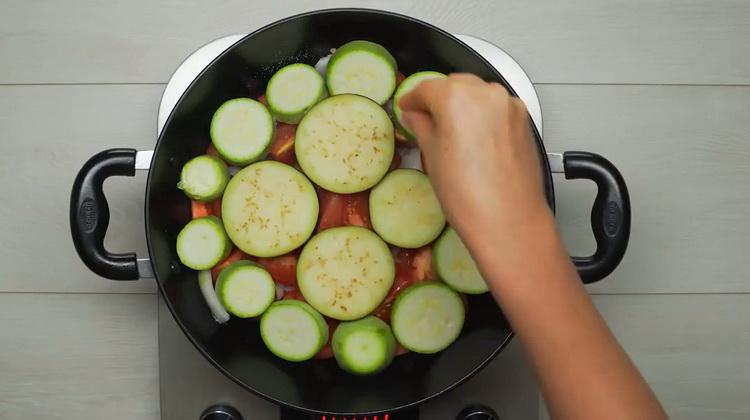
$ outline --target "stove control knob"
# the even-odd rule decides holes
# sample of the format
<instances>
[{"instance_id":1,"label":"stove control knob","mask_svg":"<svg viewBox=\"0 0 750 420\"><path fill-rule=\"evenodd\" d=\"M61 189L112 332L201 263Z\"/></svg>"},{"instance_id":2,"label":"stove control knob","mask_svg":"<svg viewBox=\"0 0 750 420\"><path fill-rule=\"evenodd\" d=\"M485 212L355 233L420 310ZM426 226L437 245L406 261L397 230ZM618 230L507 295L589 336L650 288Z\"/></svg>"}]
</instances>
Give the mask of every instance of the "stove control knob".
<instances>
[{"instance_id":1,"label":"stove control knob","mask_svg":"<svg viewBox=\"0 0 750 420\"><path fill-rule=\"evenodd\" d=\"M500 420L499 416L495 412L495 411L488 407L483 405L473 405L467 407L460 412L456 418L456 420Z\"/></svg>"},{"instance_id":2,"label":"stove control knob","mask_svg":"<svg viewBox=\"0 0 750 420\"><path fill-rule=\"evenodd\" d=\"M215 405L206 409L201 415L199 420L244 420L240 414L237 410L230 406L224 405Z\"/></svg>"}]
</instances>

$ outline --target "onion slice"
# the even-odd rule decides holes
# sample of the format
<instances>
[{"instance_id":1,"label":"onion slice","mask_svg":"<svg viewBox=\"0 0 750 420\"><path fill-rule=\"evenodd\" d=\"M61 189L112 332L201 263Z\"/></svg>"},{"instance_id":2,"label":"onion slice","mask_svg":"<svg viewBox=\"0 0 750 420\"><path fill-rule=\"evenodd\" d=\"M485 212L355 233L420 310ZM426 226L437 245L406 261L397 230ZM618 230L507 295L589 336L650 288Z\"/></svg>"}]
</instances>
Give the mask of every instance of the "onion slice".
<instances>
[{"instance_id":1,"label":"onion slice","mask_svg":"<svg viewBox=\"0 0 750 420\"><path fill-rule=\"evenodd\" d=\"M400 168L409 168L418 170L423 171L421 155L421 150L417 147L404 147L398 149L401 159Z\"/></svg>"},{"instance_id":2,"label":"onion slice","mask_svg":"<svg viewBox=\"0 0 750 420\"><path fill-rule=\"evenodd\" d=\"M230 316L219 300L214 288L211 272L210 270L203 270L198 273L198 279L200 288L204 298L211 312L214 319L221 324L225 323L230 320Z\"/></svg>"}]
</instances>

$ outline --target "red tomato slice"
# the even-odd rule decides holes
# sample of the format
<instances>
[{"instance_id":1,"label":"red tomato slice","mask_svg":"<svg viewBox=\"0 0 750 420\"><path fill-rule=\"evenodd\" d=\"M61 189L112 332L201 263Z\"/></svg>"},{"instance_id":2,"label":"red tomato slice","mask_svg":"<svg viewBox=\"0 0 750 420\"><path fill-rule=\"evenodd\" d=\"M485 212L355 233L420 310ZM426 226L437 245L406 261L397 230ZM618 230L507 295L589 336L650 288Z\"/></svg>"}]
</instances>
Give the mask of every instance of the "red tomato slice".
<instances>
[{"instance_id":1,"label":"red tomato slice","mask_svg":"<svg viewBox=\"0 0 750 420\"><path fill-rule=\"evenodd\" d=\"M206 203L198 201L192 200L191 203L191 213L193 219L206 216L213 215L221 218L221 199L214 200L216 201Z\"/></svg>"},{"instance_id":2,"label":"red tomato slice","mask_svg":"<svg viewBox=\"0 0 750 420\"><path fill-rule=\"evenodd\" d=\"M221 157L220 156L218 152L215 148L212 143L209 143L209 145L206 151L206 154L217 157Z\"/></svg>"},{"instance_id":3,"label":"red tomato slice","mask_svg":"<svg viewBox=\"0 0 750 420\"><path fill-rule=\"evenodd\" d=\"M192 200L191 203L191 213L193 219L210 215L211 211L210 206L206 203L198 201Z\"/></svg>"},{"instance_id":4,"label":"red tomato slice","mask_svg":"<svg viewBox=\"0 0 750 420\"><path fill-rule=\"evenodd\" d=\"M409 350L404 347L399 343L397 341L395 351L395 355L398 356L408 353L409 353Z\"/></svg>"},{"instance_id":5,"label":"red tomato slice","mask_svg":"<svg viewBox=\"0 0 750 420\"><path fill-rule=\"evenodd\" d=\"M270 258L257 258L256 262L265 268L270 274L275 282L287 286L296 286L297 284L296 276L297 256L292 253Z\"/></svg>"},{"instance_id":6,"label":"red tomato slice","mask_svg":"<svg viewBox=\"0 0 750 420\"><path fill-rule=\"evenodd\" d=\"M344 217L346 210L346 204L343 195L334 193L321 189L319 191L320 214L317 231L321 231L333 227L344 226Z\"/></svg>"},{"instance_id":7,"label":"red tomato slice","mask_svg":"<svg viewBox=\"0 0 750 420\"><path fill-rule=\"evenodd\" d=\"M316 359L328 359L334 357L331 342L334 332L339 322L329 318L325 318L328 325L328 331L329 331L327 343L324 346L314 357Z\"/></svg>"},{"instance_id":8,"label":"red tomato slice","mask_svg":"<svg viewBox=\"0 0 750 420\"><path fill-rule=\"evenodd\" d=\"M371 229L372 228L369 215L369 191L364 191L359 193L351 194L345 196L346 210L344 220L344 224L352 226L358 226Z\"/></svg>"},{"instance_id":9,"label":"red tomato slice","mask_svg":"<svg viewBox=\"0 0 750 420\"><path fill-rule=\"evenodd\" d=\"M397 70L396 81L397 88L406 77L402 72L398 71Z\"/></svg>"},{"instance_id":10,"label":"red tomato slice","mask_svg":"<svg viewBox=\"0 0 750 420\"><path fill-rule=\"evenodd\" d=\"M320 217L317 230L321 231L329 228L350 225L371 228L369 213L369 191L352 194L341 194L333 193L322 189L319 191L320 211Z\"/></svg>"},{"instance_id":11,"label":"red tomato slice","mask_svg":"<svg viewBox=\"0 0 750 420\"><path fill-rule=\"evenodd\" d=\"M297 125L278 123L275 130L274 138L270 147L269 155L269 159L292 165L296 164L296 158L294 150L294 143Z\"/></svg>"},{"instance_id":12,"label":"red tomato slice","mask_svg":"<svg viewBox=\"0 0 750 420\"><path fill-rule=\"evenodd\" d=\"M221 218L221 198L219 198L213 201L214 202L208 203L210 207L211 214L219 218Z\"/></svg>"},{"instance_id":13,"label":"red tomato slice","mask_svg":"<svg viewBox=\"0 0 750 420\"><path fill-rule=\"evenodd\" d=\"M375 310L374 315L383 320L389 323L392 306L399 293L413 284L436 278L432 266L431 249L430 245L419 249L412 249L394 248L393 252L396 269L396 273L393 285L389 293L379 307Z\"/></svg>"},{"instance_id":14,"label":"red tomato slice","mask_svg":"<svg viewBox=\"0 0 750 420\"><path fill-rule=\"evenodd\" d=\"M284 294L282 299L289 299L294 300L305 301L304 297L299 290L300 289L294 288L285 289Z\"/></svg>"},{"instance_id":15,"label":"red tomato slice","mask_svg":"<svg viewBox=\"0 0 750 420\"><path fill-rule=\"evenodd\" d=\"M234 248L227 257L221 262L215 266L211 270L213 282L215 284L221 271L232 263L238 261L245 259L249 259L249 256L240 250L236 248Z\"/></svg>"},{"instance_id":16,"label":"red tomato slice","mask_svg":"<svg viewBox=\"0 0 750 420\"><path fill-rule=\"evenodd\" d=\"M267 105L267 100L265 94L263 94L257 98L258 101L265 105Z\"/></svg>"}]
</instances>

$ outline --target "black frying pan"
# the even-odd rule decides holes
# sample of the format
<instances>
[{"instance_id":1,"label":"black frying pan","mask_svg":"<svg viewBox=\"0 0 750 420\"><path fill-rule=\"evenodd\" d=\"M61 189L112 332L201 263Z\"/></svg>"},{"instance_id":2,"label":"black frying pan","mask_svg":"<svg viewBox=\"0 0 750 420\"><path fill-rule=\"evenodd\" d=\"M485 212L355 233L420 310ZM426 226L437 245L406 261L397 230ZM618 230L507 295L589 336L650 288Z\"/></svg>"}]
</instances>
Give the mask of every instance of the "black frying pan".
<instances>
[{"instance_id":1,"label":"black frying pan","mask_svg":"<svg viewBox=\"0 0 750 420\"><path fill-rule=\"evenodd\" d=\"M500 82L513 92L500 74L478 54L445 31L412 18L383 11L355 9L333 9L302 14L268 25L237 42L203 71L179 101L158 140L151 165L146 190L146 233L151 263L160 291L173 315L192 343L216 368L243 387L282 406L319 413L358 414L388 412L420 404L455 387L486 365L512 338L511 328L489 294L470 297L466 325L459 339L443 353L429 356L411 353L396 358L381 374L363 378L343 372L332 360L289 363L274 357L262 344L255 320L234 320L223 326L216 325L199 290L196 273L180 264L175 249L176 235L190 217L190 202L176 186L183 163L205 151L209 143L209 123L213 112L222 102L235 97L256 97L263 93L268 78L281 66L295 62L314 63L331 49L354 39L367 39L384 45L397 59L400 70L407 75L420 70L473 73L489 81ZM70 221L73 239L81 259L96 273L109 279L128 280L140 278L134 254L112 254L104 249L103 242L110 215L101 183L111 175L134 175L136 150L114 148L95 155L82 168L72 188ZM586 178L598 183L598 193L590 216L598 250L593 256L573 259L585 283L596 281L612 272L624 255L630 231L630 208L627 190L618 170L603 157L585 152L566 152L563 163L567 179ZM554 209L554 197L550 166L541 138L534 129L543 170L548 203Z\"/></svg>"}]
</instances>

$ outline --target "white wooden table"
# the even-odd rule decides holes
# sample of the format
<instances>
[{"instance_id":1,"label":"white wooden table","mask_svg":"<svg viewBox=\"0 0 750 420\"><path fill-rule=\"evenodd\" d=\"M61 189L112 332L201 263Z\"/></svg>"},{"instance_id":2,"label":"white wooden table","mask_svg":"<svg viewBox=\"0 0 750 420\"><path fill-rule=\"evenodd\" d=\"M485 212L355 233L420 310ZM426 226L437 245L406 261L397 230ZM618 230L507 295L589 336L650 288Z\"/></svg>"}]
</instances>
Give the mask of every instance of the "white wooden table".
<instances>
[{"instance_id":1,"label":"white wooden table","mask_svg":"<svg viewBox=\"0 0 750 420\"><path fill-rule=\"evenodd\" d=\"M453 32L469 33L499 44L521 62L537 86L543 108L547 148L552 151L581 149L605 154L623 171L630 189L634 216L631 244L622 266L609 278L589 290L611 326L675 419L750 419L750 93L750 3L746 0L602 0L453 1L443 0L331 1L161 1L135 0L115 2L6 0L0 4L0 192L0 418L158 419L158 396L155 286L152 281L117 283L95 277L79 262L69 237L67 201L74 174L89 155L110 147L150 148L154 144L158 99L171 72L194 48L222 35L245 32L285 16L315 8L343 6L379 7L418 17ZM114 250L146 252L141 228L145 176L113 180L105 185L113 215L107 245ZM594 242L588 230L588 210L594 194L593 184L558 181L559 222L572 254L591 252Z\"/></svg>"}]
</instances>

